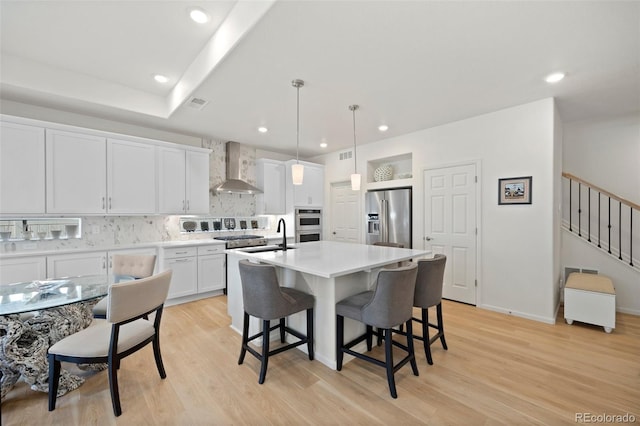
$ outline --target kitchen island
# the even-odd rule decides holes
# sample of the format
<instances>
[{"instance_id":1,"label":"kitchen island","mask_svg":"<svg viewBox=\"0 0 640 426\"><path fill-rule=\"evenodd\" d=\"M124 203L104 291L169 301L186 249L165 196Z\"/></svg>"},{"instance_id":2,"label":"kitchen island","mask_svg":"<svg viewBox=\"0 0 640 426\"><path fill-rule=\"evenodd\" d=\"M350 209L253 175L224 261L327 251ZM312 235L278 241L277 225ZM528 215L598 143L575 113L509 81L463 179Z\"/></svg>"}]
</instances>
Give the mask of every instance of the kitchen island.
<instances>
[{"instance_id":1,"label":"kitchen island","mask_svg":"<svg viewBox=\"0 0 640 426\"><path fill-rule=\"evenodd\" d=\"M386 265L395 265L401 261L420 258L429 255L429 251L326 241L301 243L285 251L246 252L241 249L227 250L228 312L232 319L232 328L240 334L242 329L243 312L242 290L238 265L239 260L246 259L276 265L280 285L295 288L314 295L316 299L315 312L315 359L336 370L336 330L335 303L354 294L373 289L379 271ZM345 341L355 337L363 332L364 326L359 323L345 320ZM304 312L289 316L288 323L290 327L304 332L306 328L306 318ZM251 317L250 335L260 331L260 320ZM306 351L305 347L301 346L300 350ZM274 334L271 339L279 338Z\"/></svg>"}]
</instances>

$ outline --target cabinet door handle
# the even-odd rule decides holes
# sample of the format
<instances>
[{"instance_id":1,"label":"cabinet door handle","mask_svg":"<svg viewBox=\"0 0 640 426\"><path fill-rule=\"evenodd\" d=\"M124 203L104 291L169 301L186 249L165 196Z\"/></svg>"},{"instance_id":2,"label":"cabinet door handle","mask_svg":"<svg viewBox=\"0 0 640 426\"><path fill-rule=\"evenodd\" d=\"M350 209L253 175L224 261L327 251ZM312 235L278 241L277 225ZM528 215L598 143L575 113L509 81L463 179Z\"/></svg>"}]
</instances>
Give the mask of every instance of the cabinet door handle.
<instances>
[{"instance_id":1,"label":"cabinet door handle","mask_svg":"<svg viewBox=\"0 0 640 426\"><path fill-rule=\"evenodd\" d=\"M182 259L177 259L173 260L177 263L180 262L182 263L183 262L187 262L191 259L184 258Z\"/></svg>"},{"instance_id":2,"label":"cabinet door handle","mask_svg":"<svg viewBox=\"0 0 640 426\"><path fill-rule=\"evenodd\" d=\"M106 269L106 257L103 257L103 262L102 269Z\"/></svg>"},{"instance_id":3,"label":"cabinet door handle","mask_svg":"<svg viewBox=\"0 0 640 426\"><path fill-rule=\"evenodd\" d=\"M186 206L184 198L182 201L182 210L185 211L186 211Z\"/></svg>"},{"instance_id":4,"label":"cabinet door handle","mask_svg":"<svg viewBox=\"0 0 640 426\"><path fill-rule=\"evenodd\" d=\"M186 206L186 210L189 211L190 209L190 203L188 199L186 202L187 203Z\"/></svg>"},{"instance_id":5,"label":"cabinet door handle","mask_svg":"<svg viewBox=\"0 0 640 426\"><path fill-rule=\"evenodd\" d=\"M104 211L105 207L105 198L103 195L102 200L102 208Z\"/></svg>"},{"instance_id":6,"label":"cabinet door handle","mask_svg":"<svg viewBox=\"0 0 640 426\"><path fill-rule=\"evenodd\" d=\"M111 209L112 209L112 199L113 198L109 197L108 202L108 208Z\"/></svg>"},{"instance_id":7,"label":"cabinet door handle","mask_svg":"<svg viewBox=\"0 0 640 426\"><path fill-rule=\"evenodd\" d=\"M175 254L178 254L176 255L181 254L188 254L188 252L186 251L182 252L175 252Z\"/></svg>"}]
</instances>

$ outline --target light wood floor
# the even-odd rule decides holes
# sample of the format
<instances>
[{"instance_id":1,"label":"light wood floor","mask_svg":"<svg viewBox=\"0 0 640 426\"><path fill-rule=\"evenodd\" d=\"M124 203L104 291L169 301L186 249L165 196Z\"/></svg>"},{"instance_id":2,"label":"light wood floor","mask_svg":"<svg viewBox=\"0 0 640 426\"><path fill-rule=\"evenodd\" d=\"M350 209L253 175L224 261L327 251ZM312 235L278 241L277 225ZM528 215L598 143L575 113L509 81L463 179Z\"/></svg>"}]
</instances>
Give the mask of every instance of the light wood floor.
<instances>
[{"instance_id":1,"label":"light wood floor","mask_svg":"<svg viewBox=\"0 0 640 426\"><path fill-rule=\"evenodd\" d=\"M271 359L265 384L257 384L259 363L249 353L243 365L237 365L241 337L230 329L225 296L166 308L162 331L162 351L168 377L164 381L158 377L150 346L124 360L119 375L123 414L118 418L113 417L106 371L97 373L78 389L58 399L56 411L47 412L47 394L32 391L23 383L19 384L1 405L3 425L111 425L185 425L346 424L515 425L528 424L551 425L574 425L576 413L620 415L632 413L640 424L640 317L618 314L616 330L606 335L600 327L577 324L566 326L560 312L556 326L545 324L445 301L443 308L448 352L436 345L433 350L434 366L427 366L423 350L418 351L419 377L412 376L408 365L396 373L398 400L390 398L383 369L358 360L347 363L341 372L333 371L316 361L311 362L298 350L284 352Z\"/></svg>"}]
</instances>

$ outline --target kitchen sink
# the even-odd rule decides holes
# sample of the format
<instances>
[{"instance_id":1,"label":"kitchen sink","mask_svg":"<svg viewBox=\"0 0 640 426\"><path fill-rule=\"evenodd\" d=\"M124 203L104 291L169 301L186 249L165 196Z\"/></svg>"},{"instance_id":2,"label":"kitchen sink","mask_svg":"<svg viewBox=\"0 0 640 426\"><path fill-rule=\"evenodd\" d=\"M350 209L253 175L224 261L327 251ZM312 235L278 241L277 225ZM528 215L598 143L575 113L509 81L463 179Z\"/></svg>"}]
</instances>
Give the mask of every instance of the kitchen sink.
<instances>
[{"instance_id":1,"label":"kitchen sink","mask_svg":"<svg viewBox=\"0 0 640 426\"><path fill-rule=\"evenodd\" d=\"M250 247L239 249L237 250L239 251L247 253L253 253L272 252L281 251L283 250L282 246L278 245L271 245L269 246L262 246ZM297 247L291 246L287 246L287 250L291 250L296 248Z\"/></svg>"}]
</instances>

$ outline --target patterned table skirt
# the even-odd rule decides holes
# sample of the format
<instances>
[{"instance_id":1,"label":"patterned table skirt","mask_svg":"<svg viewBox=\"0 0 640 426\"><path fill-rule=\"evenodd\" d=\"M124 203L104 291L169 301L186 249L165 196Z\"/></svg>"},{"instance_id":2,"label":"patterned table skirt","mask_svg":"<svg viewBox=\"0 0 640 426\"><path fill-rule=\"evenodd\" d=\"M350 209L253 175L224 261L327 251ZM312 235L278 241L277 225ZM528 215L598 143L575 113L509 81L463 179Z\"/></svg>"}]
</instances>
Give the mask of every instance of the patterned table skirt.
<instances>
[{"instance_id":1,"label":"patterned table skirt","mask_svg":"<svg viewBox=\"0 0 640 426\"><path fill-rule=\"evenodd\" d=\"M35 391L48 392L48 381L49 373L48 369L47 352L49 347L58 341L89 326L92 321L92 308L98 300L94 300L35 312L34 314L0 316L0 370L2 374L1 385L2 400L20 379L25 382ZM83 378L63 370L61 374L58 392L58 397L77 388L84 382ZM88 368L99 370L105 368L103 363Z\"/></svg>"}]
</instances>

